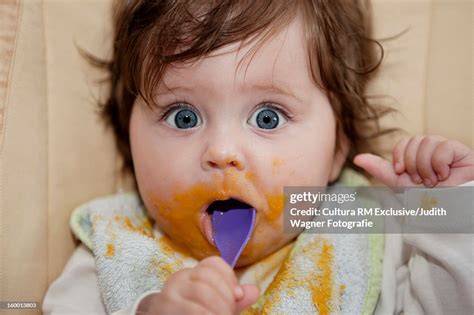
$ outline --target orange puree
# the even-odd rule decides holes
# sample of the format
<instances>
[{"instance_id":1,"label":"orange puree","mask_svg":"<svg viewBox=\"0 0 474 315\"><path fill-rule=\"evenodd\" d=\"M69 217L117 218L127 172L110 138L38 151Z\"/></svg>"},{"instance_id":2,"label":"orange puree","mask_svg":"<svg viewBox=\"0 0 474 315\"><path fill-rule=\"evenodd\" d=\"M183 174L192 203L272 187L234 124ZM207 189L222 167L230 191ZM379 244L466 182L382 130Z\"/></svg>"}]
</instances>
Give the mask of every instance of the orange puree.
<instances>
[{"instance_id":1,"label":"orange puree","mask_svg":"<svg viewBox=\"0 0 474 315\"><path fill-rule=\"evenodd\" d=\"M331 299L332 291L332 270L331 265L333 248L331 244L324 242L322 246L321 254L318 260L317 265L321 272L317 277L317 283L312 288L312 292L313 302L317 307L320 315L329 314L331 310L329 303Z\"/></svg>"},{"instance_id":2,"label":"orange puree","mask_svg":"<svg viewBox=\"0 0 474 315\"><path fill-rule=\"evenodd\" d=\"M144 235L148 237L153 238L152 232L152 225L148 218L144 218L142 221L142 225L140 226L135 226L131 221L129 217L122 215L118 214L114 216L115 221L120 224L128 230L134 232Z\"/></svg>"},{"instance_id":3,"label":"orange puree","mask_svg":"<svg viewBox=\"0 0 474 315\"><path fill-rule=\"evenodd\" d=\"M106 255L108 257L113 257L115 253L114 245L112 243L108 243L110 244L107 244L107 248Z\"/></svg>"},{"instance_id":4,"label":"orange puree","mask_svg":"<svg viewBox=\"0 0 474 315\"><path fill-rule=\"evenodd\" d=\"M327 240L317 240L305 245L301 250L303 255L314 262L314 267L304 274L297 272L292 266L291 258L284 261L280 269L270 284L265 291L264 295L266 296L265 302L258 306L249 308L244 312L245 315L258 314L271 314L273 306L281 300L281 290L285 290L289 296L295 296L297 288L304 288L310 291L312 295L312 302L317 309L319 314L327 314L331 313L331 300L333 292L333 276L332 269L333 247ZM341 285L338 289L343 293L345 286Z\"/></svg>"},{"instance_id":5,"label":"orange puree","mask_svg":"<svg viewBox=\"0 0 474 315\"><path fill-rule=\"evenodd\" d=\"M269 221L274 222L275 222L282 213L283 212L284 196L282 195L271 195L266 198L269 205L270 209L274 209L267 214Z\"/></svg>"},{"instance_id":6,"label":"orange puree","mask_svg":"<svg viewBox=\"0 0 474 315\"><path fill-rule=\"evenodd\" d=\"M190 256L190 254L187 250L172 242L169 238L165 236L161 236L158 240L158 243L163 251L163 252L169 256L173 255L177 252L184 256Z\"/></svg>"},{"instance_id":7,"label":"orange puree","mask_svg":"<svg viewBox=\"0 0 474 315\"><path fill-rule=\"evenodd\" d=\"M149 209L159 225L172 239L189 250L199 258L213 254L217 254L217 250L205 238L201 229L201 221L205 208L215 200L223 200L234 198L250 204L257 209L256 229L263 222L278 224L277 219L281 216L283 209L283 194L273 194L262 192L259 188L255 174L251 172L242 172L235 169L227 169L222 176L215 175L210 182L202 182L189 187L173 187L174 194L167 198L158 197L152 191L148 195L154 209ZM259 251L263 244L258 245L251 239L243 254L251 252L253 247L259 247Z\"/></svg>"},{"instance_id":8,"label":"orange puree","mask_svg":"<svg viewBox=\"0 0 474 315\"><path fill-rule=\"evenodd\" d=\"M274 158L272 162L272 174L275 175L277 174L280 167L281 166L284 164L284 160L278 158Z\"/></svg>"}]
</instances>

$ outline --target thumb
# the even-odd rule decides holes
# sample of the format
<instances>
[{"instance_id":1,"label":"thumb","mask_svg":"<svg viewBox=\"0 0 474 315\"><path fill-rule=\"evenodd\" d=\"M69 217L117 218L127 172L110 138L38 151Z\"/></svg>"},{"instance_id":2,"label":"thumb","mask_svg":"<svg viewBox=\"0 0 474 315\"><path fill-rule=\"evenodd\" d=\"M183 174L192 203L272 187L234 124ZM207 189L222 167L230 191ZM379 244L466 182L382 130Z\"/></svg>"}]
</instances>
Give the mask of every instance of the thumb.
<instances>
[{"instance_id":1,"label":"thumb","mask_svg":"<svg viewBox=\"0 0 474 315\"><path fill-rule=\"evenodd\" d=\"M368 153L357 155L354 159L354 164L362 168L372 176L386 185L392 187L396 185L398 177L391 163L376 155Z\"/></svg>"},{"instance_id":2,"label":"thumb","mask_svg":"<svg viewBox=\"0 0 474 315\"><path fill-rule=\"evenodd\" d=\"M254 285L250 285L246 284L247 285L241 285L241 287L243 291L244 292L243 297L236 301L236 303L238 314L246 309L257 301L259 297L259 292L258 288Z\"/></svg>"}]
</instances>

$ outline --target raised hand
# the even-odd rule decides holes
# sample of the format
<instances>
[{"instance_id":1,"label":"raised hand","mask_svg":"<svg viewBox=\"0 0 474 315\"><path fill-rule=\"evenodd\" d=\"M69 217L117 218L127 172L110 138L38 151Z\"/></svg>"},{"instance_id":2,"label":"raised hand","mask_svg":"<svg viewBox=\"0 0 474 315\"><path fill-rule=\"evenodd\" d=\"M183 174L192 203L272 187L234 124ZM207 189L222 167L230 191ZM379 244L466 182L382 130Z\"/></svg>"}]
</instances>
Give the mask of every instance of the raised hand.
<instances>
[{"instance_id":1,"label":"raised hand","mask_svg":"<svg viewBox=\"0 0 474 315\"><path fill-rule=\"evenodd\" d=\"M393 150L393 161L390 162L378 156L371 154L360 154L355 157L354 163L365 170L371 175L386 185L392 187L399 186L424 186L428 187L455 186L463 184L474 179L474 151L465 145L455 140L448 140L439 136L416 136L404 139L397 143Z\"/></svg>"}]
</instances>

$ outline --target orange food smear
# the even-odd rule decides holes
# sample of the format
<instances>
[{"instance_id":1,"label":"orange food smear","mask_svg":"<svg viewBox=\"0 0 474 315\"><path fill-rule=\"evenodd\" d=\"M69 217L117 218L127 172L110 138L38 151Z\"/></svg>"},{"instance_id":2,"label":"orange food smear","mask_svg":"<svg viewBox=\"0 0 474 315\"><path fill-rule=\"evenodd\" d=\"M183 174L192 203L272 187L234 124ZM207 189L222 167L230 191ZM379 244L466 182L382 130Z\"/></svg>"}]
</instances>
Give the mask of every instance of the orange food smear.
<instances>
[{"instance_id":1,"label":"orange food smear","mask_svg":"<svg viewBox=\"0 0 474 315\"><path fill-rule=\"evenodd\" d=\"M115 249L113 244L109 243L110 244L107 244L106 256L109 257L113 257L115 254Z\"/></svg>"},{"instance_id":2,"label":"orange food smear","mask_svg":"<svg viewBox=\"0 0 474 315\"><path fill-rule=\"evenodd\" d=\"M274 158L272 162L272 174L275 175L278 173L280 166L282 166L284 164L284 160L278 158Z\"/></svg>"},{"instance_id":3,"label":"orange food smear","mask_svg":"<svg viewBox=\"0 0 474 315\"><path fill-rule=\"evenodd\" d=\"M250 268L255 268L256 271L254 275L254 282L261 291L262 285L263 281L269 277L271 273L272 273L279 269L284 260L287 258L291 250L294 245L293 241L292 243L286 245L282 248L275 252L267 256Z\"/></svg>"},{"instance_id":4,"label":"orange food smear","mask_svg":"<svg viewBox=\"0 0 474 315\"><path fill-rule=\"evenodd\" d=\"M223 176L215 176L210 183L198 183L188 188L174 187L175 194L167 198L158 198L152 191L148 195L153 207L158 210L156 220L160 226L174 241L194 254L204 253L208 254L217 254L217 250L205 238L201 230L201 210L215 200L224 200L232 197L236 197L250 203L258 209L257 215L264 217L266 221L272 222L279 218L283 211L283 195L268 194L262 195L257 183L255 174L251 172L241 172L235 169L230 169L225 171ZM248 253L255 244L251 239L246 248Z\"/></svg>"},{"instance_id":5,"label":"orange food smear","mask_svg":"<svg viewBox=\"0 0 474 315\"><path fill-rule=\"evenodd\" d=\"M118 214L114 216L115 221L120 224L129 231L138 233L151 238L154 238L152 231L151 223L149 222L148 218L144 218L141 226L137 226L133 224L129 217L122 215Z\"/></svg>"},{"instance_id":6,"label":"orange food smear","mask_svg":"<svg viewBox=\"0 0 474 315\"><path fill-rule=\"evenodd\" d=\"M268 219L273 222L274 221L279 218L283 211L284 207L284 196L282 195L270 195L272 196L267 196L267 201L269 206L271 210L267 215Z\"/></svg>"},{"instance_id":7,"label":"orange food smear","mask_svg":"<svg viewBox=\"0 0 474 315\"><path fill-rule=\"evenodd\" d=\"M150 228L149 227L148 228L149 224L143 224L143 225L138 227L134 225L128 217L125 218L125 223L128 228L132 231L134 231L146 236L153 238L153 235Z\"/></svg>"},{"instance_id":8,"label":"orange food smear","mask_svg":"<svg viewBox=\"0 0 474 315\"><path fill-rule=\"evenodd\" d=\"M189 189L188 191L175 194L171 200L162 200L152 196L152 201L155 208L159 210L160 214L166 222L162 227L167 230L170 237L188 250L201 251L211 251L212 247L202 235L200 227L200 214L197 205L204 205L205 201L212 192L206 185L198 184ZM219 194L217 194L216 198L219 198ZM166 225L170 226L166 229Z\"/></svg>"},{"instance_id":9,"label":"orange food smear","mask_svg":"<svg viewBox=\"0 0 474 315\"><path fill-rule=\"evenodd\" d=\"M275 158L272 163L273 166L276 167L280 166L284 164L284 160L277 158Z\"/></svg>"},{"instance_id":10,"label":"orange food smear","mask_svg":"<svg viewBox=\"0 0 474 315\"><path fill-rule=\"evenodd\" d=\"M154 272L165 281L169 277L183 267L183 263L180 259L176 259L172 262L158 257L153 257L151 263L151 267Z\"/></svg>"},{"instance_id":11,"label":"orange food smear","mask_svg":"<svg viewBox=\"0 0 474 315\"><path fill-rule=\"evenodd\" d=\"M248 181L253 182L255 182L256 178L255 174L251 172L250 173L249 171L245 173L245 177Z\"/></svg>"},{"instance_id":12,"label":"orange food smear","mask_svg":"<svg viewBox=\"0 0 474 315\"><path fill-rule=\"evenodd\" d=\"M333 248L331 244L324 242L322 246L322 250L317 265L321 272L317 277L317 282L312 288L312 296L313 302L318 309L321 315L329 314L331 310L329 302L330 302L332 294L332 270L331 265L333 254Z\"/></svg>"},{"instance_id":13,"label":"orange food smear","mask_svg":"<svg viewBox=\"0 0 474 315\"><path fill-rule=\"evenodd\" d=\"M333 246L325 240L319 241L309 243L302 248L300 255L304 255L314 261L315 267L311 270L309 270L303 275L294 269L292 265L291 258L285 260L280 269L265 292L265 300L262 305L255 306L248 309L244 312L245 315L254 314L271 314L273 306L280 301L281 290L285 290L288 296L296 296L296 288L305 288L312 293L312 302L320 314L328 314L332 311L330 305L333 289L332 268ZM339 290L344 290L345 286L341 285Z\"/></svg>"},{"instance_id":14,"label":"orange food smear","mask_svg":"<svg viewBox=\"0 0 474 315\"><path fill-rule=\"evenodd\" d=\"M262 308L261 309L249 307L243 314L247 315L260 314L271 314L271 309L276 302L277 304L280 300L280 289L283 287L290 290L290 296L291 294L291 289L304 285L305 279L298 278L298 275L291 271L291 265L290 260L286 259L285 260L280 268L280 269L270 284L266 289L264 294L266 298ZM288 247L288 250L285 255L289 255L289 251L292 247Z\"/></svg>"},{"instance_id":15,"label":"orange food smear","mask_svg":"<svg viewBox=\"0 0 474 315\"><path fill-rule=\"evenodd\" d=\"M174 253L180 253L181 255L189 257L190 255L189 251L182 247L177 244L173 243L168 237L164 236L163 236L158 239L158 243L165 254L170 255L174 255Z\"/></svg>"}]
</instances>

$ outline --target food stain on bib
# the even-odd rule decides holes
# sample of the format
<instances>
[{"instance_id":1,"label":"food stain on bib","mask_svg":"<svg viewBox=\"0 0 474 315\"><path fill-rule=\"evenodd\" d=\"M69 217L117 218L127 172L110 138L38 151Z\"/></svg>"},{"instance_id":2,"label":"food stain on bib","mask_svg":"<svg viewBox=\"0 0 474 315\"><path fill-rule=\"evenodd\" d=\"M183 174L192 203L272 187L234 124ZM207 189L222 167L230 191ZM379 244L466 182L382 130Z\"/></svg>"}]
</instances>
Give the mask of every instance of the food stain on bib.
<instances>
[{"instance_id":1,"label":"food stain on bib","mask_svg":"<svg viewBox=\"0 0 474 315\"><path fill-rule=\"evenodd\" d=\"M316 265L321 272L317 275L316 279L316 283L312 287L312 296L313 302L318 309L320 315L322 315L331 313L330 301L332 296L333 285L332 274L332 268L333 246L327 242L325 240L322 245L322 250Z\"/></svg>"},{"instance_id":2,"label":"food stain on bib","mask_svg":"<svg viewBox=\"0 0 474 315\"><path fill-rule=\"evenodd\" d=\"M113 257L115 254L115 249L114 244L110 243L108 245L107 243L106 256L109 257Z\"/></svg>"},{"instance_id":3,"label":"food stain on bib","mask_svg":"<svg viewBox=\"0 0 474 315\"><path fill-rule=\"evenodd\" d=\"M173 242L166 236L161 236L157 241L161 249L166 255L171 256L176 254L174 253L178 253L181 255L185 257L189 257L191 256L189 252L184 248L178 245Z\"/></svg>"},{"instance_id":4,"label":"food stain on bib","mask_svg":"<svg viewBox=\"0 0 474 315\"><path fill-rule=\"evenodd\" d=\"M298 258L293 258L291 251L272 281L263 294L265 298L259 303L246 310L243 314L247 315L254 314L270 314L275 313L275 306L281 303L283 296L295 297L301 290L305 290L310 293L311 301L319 314L329 314L333 311L332 307L333 291L334 287L333 280L332 262L333 258L333 245L325 239L316 238L306 244L299 250L299 255L304 256L308 261L314 264L303 272L292 260ZM345 286L340 286L339 289L343 290Z\"/></svg>"},{"instance_id":5,"label":"food stain on bib","mask_svg":"<svg viewBox=\"0 0 474 315\"><path fill-rule=\"evenodd\" d=\"M152 225L149 219L145 217L141 219L140 225L133 224L130 218L124 215L122 215L118 214L114 216L114 220L118 223L124 228L131 232L139 233L140 234L146 236L150 238L154 238L153 234L152 233Z\"/></svg>"}]
</instances>

